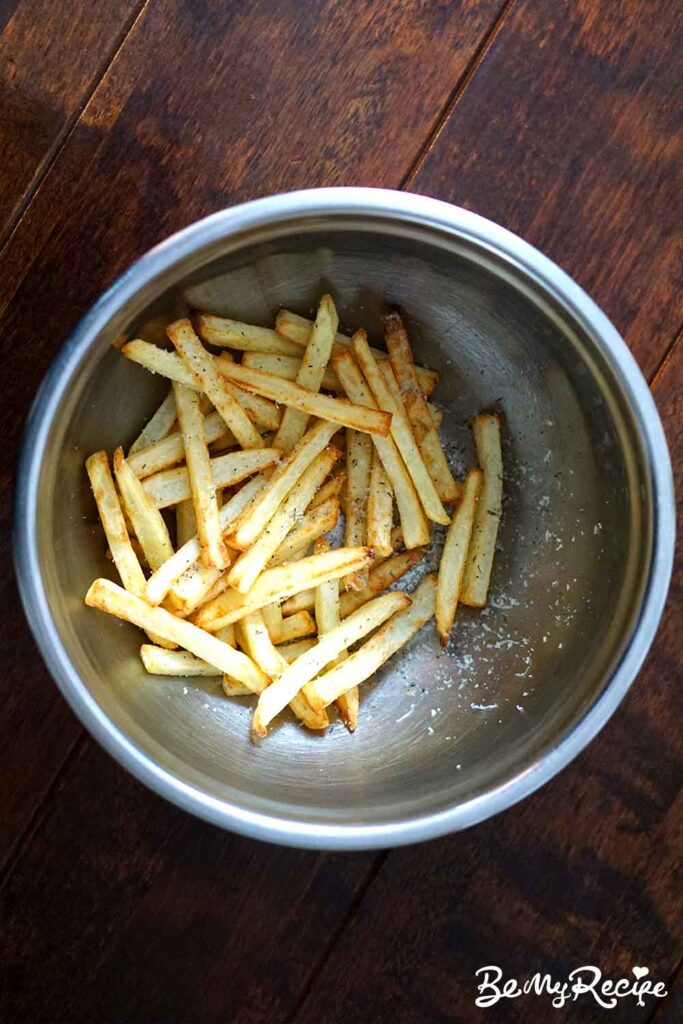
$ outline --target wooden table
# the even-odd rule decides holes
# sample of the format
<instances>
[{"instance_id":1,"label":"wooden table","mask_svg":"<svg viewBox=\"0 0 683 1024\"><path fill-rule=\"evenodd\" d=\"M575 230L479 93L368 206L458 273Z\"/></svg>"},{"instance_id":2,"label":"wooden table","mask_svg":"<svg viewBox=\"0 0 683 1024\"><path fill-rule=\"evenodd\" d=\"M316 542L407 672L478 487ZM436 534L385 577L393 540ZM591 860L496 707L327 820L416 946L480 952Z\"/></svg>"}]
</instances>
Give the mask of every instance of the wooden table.
<instances>
[{"instance_id":1,"label":"wooden table","mask_svg":"<svg viewBox=\"0 0 683 1024\"><path fill-rule=\"evenodd\" d=\"M358 184L408 189L444 198L493 218L541 248L586 287L621 330L651 384L678 466L683 456L681 307L680 96L683 7L674 0L111 0L0 0L0 233L4 250L0 267L3 581L0 811L2 832L2 1018L9 1022L228 1022L276 1024L435 1024L448 1021L682 1021L681 903L682 563L654 648L622 707L587 751L545 789L491 822L425 846L346 856L286 850L232 836L186 815L138 785L85 734L53 686L24 622L10 570L11 479L25 416L42 375L68 333L98 294L130 261L171 232L220 207L279 190L329 184ZM640 1009L633 999L608 1012L585 1000L556 1011L531 996L484 1010L475 1008L475 968L494 963L518 978L539 970L561 975L585 962L615 977L643 964L668 985L669 997Z\"/></svg>"}]
</instances>

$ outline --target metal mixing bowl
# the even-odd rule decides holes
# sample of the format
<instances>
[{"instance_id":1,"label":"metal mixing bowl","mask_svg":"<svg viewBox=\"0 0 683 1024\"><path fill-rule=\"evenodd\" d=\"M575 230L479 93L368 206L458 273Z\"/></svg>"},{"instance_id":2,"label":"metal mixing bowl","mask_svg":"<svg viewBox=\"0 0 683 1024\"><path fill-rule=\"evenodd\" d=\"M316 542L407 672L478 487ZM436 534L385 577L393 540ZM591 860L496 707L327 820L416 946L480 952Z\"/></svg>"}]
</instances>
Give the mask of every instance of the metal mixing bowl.
<instances>
[{"instance_id":1,"label":"metal mixing bowl","mask_svg":"<svg viewBox=\"0 0 683 1024\"><path fill-rule=\"evenodd\" d=\"M649 390L628 350L609 321L578 286L546 258L511 233L469 212L416 195L369 189L326 189L276 196L220 212L175 235L140 259L95 305L60 352L41 389L28 425L20 470L16 519L16 560L28 620L60 689L88 729L133 774L173 802L222 826L277 842L316 847L361 848L418 841L473 824L521 799L551 777L584 747L614 711L643 662L661 613L670 575L674 534L672 481L666 442ZM359 729L352 736L338 723L322 738L286 719L259 748L249 742L250 705L223 697L215 680L178 680L146 676L139 661L140 632L82 604L91 579L112 573L82 462L93 450L131 441L166 391L167 384L121 357L111 345L118 336L153 332L154 317L197 307L268 325L281 305L310 314L323 290L333 291L345 329L367 326L372 339L380 340L379 315L389 304L401 306L419 360L442 375L434 399L445 408L443 431L456 469L474 461L468 421L475 412L496 407L504 412L506 500L489 606L483 613L459 609L451 645L445 654L428 628L363 691Z\"/></svg>"}]
</instances>

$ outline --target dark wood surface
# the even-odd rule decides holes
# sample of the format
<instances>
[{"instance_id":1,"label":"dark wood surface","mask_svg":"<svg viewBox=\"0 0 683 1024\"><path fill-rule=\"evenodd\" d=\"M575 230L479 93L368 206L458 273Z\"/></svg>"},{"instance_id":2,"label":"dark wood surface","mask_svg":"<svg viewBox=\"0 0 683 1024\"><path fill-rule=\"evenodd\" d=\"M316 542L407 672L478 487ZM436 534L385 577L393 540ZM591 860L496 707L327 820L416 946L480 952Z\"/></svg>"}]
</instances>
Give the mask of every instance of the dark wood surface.
<instances>
[{"instance_id":1,"label":"dark wood surface","mask_svg":"<svg viewBox=\"0 0 683 1024\"><path fill-rule=\"evenodd\" d=\"M67 333L106 284L148 246L197 217L235 201L288 188L327 184L401 186L454 201L491 217L540 246L586 286L622 331L653 387L678 467L683 457L680 255L680 33L683 10L674 0L488 0L186 1L0 0L1 161L0 174L0 333L7 390L0 406L2 556L8 566L12 475L23 422L39 380ZM679 560L667 610L652 653L622 707L589 749L551 784L513 810L464 834L404 850L351 855L290 851L227 835L182 813L136 784L88 738L61 700L29 637L10 573L2 574L2 690L0 799L3 975L1 1018L12 1022L213 1021L369 1024L458 1021L543 1021L546 1006L527 997L487 1011L474 1008L474 969L495 962L512 974L566 970L589 961L616 975L644 962L673 992L657 1009L628 1003L607 1014L584 1002L554 1013L553 1020L680 1021L681 893L682 580Z\"/></svg>"}]
</instances>

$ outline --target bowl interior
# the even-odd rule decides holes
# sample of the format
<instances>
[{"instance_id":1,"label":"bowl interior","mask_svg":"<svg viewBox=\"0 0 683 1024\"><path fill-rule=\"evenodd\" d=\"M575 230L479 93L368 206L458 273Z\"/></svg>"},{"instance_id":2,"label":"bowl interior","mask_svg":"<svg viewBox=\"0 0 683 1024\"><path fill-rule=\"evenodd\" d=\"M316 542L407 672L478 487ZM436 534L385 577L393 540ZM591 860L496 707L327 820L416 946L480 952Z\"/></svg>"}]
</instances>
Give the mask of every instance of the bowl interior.
<instances>
[{"instance_id":1,"label":"bowl interior","mask_svg":"<svg viewBox=\"0 0 683 1024\"><path fill-rule=\"evenodd\" d=\"M306 823L373 824L406 820L463 803L525 771L565 733L603 689L635 621L651 537L646 486L640 474L636 431L614 374L566 310L514 265L471 241L404 224L329 219L293 223L223 240L172 271L169 278L131 303L99 335L69 386L51 430L40 484L38 530L41 562L52 614L70 658L84 685L117 729L162 768L209 796L254 811ZM379 315L390 304L403 310L418 361L441 373L433 400L444 408L443 433L454 468L460 473L475 460L468 423L479 410L496 408L504 413L505 506L489 606L482 612L459 609L450 647L443 652L428 627L362 691L359 728L353 736L337 721L324 737L308 733L286 716L258 748L248 740L252 701L223 697L218 681L148 677L139 662L140 632L83 606L83 595L94 576L113 575L82 464L91 451L131 442L167 391L165 382L122 358L111 345L119 333L158 339L158 318L196 307L269 326L281 305L310 316L322 291L333 292L345 330L365 326L374 344L380 344Z\"/></svg>"}]
</instances>

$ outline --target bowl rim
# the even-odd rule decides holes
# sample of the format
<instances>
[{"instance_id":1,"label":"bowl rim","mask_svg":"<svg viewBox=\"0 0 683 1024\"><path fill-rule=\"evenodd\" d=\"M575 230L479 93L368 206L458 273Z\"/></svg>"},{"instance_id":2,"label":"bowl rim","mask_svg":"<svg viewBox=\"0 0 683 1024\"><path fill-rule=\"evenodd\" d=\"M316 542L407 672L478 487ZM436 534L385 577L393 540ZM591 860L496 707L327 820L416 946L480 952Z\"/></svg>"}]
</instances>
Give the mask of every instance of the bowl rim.
<instances>
[{"instance_id":1,"label":"bowl rim","mask_svg":"<svg viewBox=\"0 0 683 1024\"><path fill-rule=\"evenodd\" d=\"M671 463L663 428L652 394L632 354L612 323L581 287L546 256L512 232L479 215L439 200L409 192L363 187L332 187L286 192L251 201L216 212L175 233L143 255L112 283L85 315L56 356L39 389L28 418L18 466L14 527L14 556L21 598L29 624L47 667L82 724L119 763L150 788L187 811L224 828L255 838L297 847L355 850L401 845L426 840L474 825L524 799L552 778L584 749L615 711L636 676L652 643L665 603L672 570L675 538L675 504ZM211 796L158 764L115 725L92 696L70 660L51 615L38 558L37 497L45 446L62 397L99 332L125 303L194 252L235 233L315 215L356 215L376 220L386 218L446 232L503 256L551 294L584 329L618 376L639 431L652 491L653 538L647 579L631 636L608 680L577 722L571 724L514 776L454 806L402 820L360 825L302 821L275 813L248 810L240 804Z\"/></svg>"}]
</instances>

